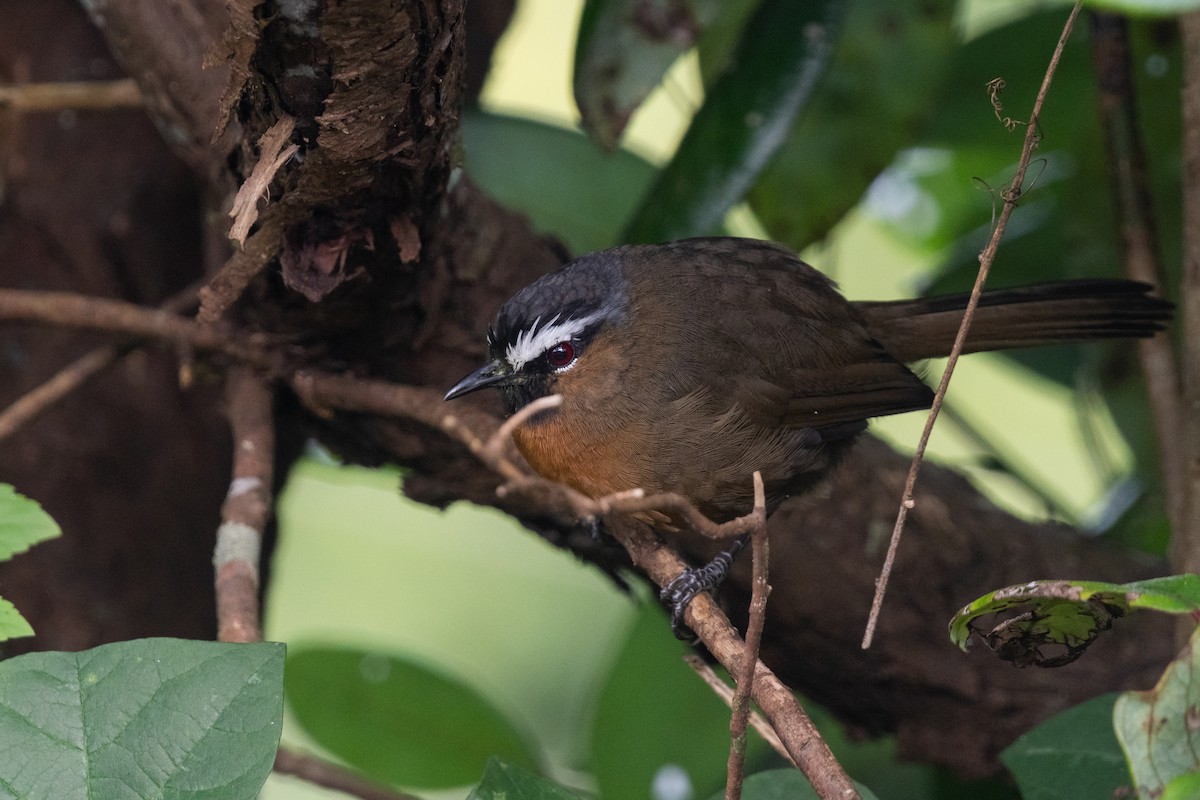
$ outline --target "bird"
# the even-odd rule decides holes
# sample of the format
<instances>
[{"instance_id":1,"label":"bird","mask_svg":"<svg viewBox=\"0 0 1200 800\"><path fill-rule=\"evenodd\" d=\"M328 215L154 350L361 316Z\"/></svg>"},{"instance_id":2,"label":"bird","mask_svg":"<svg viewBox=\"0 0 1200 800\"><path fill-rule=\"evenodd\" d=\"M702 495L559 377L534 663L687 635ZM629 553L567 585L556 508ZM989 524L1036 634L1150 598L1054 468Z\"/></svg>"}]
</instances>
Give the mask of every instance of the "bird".
<instances>
[{"instance_id":1,"label":"bird","mask_svg":"<svg viewBox=\"0 0 1200 800\"><path fill-rule=\"evenodd\" d=\"M960 294L894 301L849 301L829 278L780 243L732 237L703 237L658 244L625 245L584 255L533 281L503 304L487 333L487 361L445 393L448 401L488 387L498 389L509 415L541 396L561 394L560 406L538 413L513 433L517 448L535 472L595 499L631 489L681 495L717 523L748 513L753 508L753 472L762 473L769 515L785 498L809 492L826 477L873 418L930 408L935 393L909 364L949 354L969 296ZM1174 307L1145 283L1118 279L1078 279L983 292L963 352L992 351L1085 340L1151 336L1165 327Z\"/></svg>"}]
</instances>

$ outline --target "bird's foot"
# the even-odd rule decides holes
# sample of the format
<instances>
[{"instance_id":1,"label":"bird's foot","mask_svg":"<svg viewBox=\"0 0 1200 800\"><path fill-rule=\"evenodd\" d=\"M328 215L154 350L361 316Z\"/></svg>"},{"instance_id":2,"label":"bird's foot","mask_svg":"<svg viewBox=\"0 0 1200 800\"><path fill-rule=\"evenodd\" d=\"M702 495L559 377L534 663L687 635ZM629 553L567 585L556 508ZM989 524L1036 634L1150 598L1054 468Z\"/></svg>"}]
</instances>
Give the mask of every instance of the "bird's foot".
<instances>
[{"instance_id":1,"label":"bird's foot","mask_svg":"<svg viewBox=\"0 0 1200 800\"><path fill-rule=\"evenodd\" d=\"M671 627L676 638L687 641L695 638L684 622L684 614L688 606L698 594L717 588L726 578L736 557L744 547L749 537L743 536L735 540L728 549L720 552L708 563L700 567L685 570L660 591L660 599L671 607Z\"/></svg>"}]
</instances>

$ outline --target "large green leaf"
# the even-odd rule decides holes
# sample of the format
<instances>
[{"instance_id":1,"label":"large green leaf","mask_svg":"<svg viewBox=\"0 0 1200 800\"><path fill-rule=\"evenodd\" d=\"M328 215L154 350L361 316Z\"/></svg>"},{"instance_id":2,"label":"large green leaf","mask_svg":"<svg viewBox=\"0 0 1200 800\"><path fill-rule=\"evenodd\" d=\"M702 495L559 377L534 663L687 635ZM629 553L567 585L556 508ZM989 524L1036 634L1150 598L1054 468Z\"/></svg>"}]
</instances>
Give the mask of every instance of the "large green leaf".
<instances>
[{"instance_id":1,"label":"large green leaf","mask_svg":"<svg viewBox=\"0 0 1200 800\"><path fill-rule=\"evenodd\" d=\"M0 663L0 795L25 800L144 797L198 800L250 800L256 796L272 767L281 729L284 645L271 643L231 644L164 639L148 639L112 644L77 653L42 652L16 657Z\"/></svg>"},{"instance_id":2,"label":"large green leaf","mask_svg":"<svg viewBox=\"0 0 1200 800\"><path fill-rule=\"evenodd\" d=\"M747 776L743 783L742 800L818 800L818 795L803 774L795 769L780 769L761 772ZM875 800L876 795L860 784L855 783L863 800ZM720 800L725 796L723 791L712 796L711 800Z\"/></svg>"},{"instance_id":3,"label":"large green leaf","mask_svg":"<svg viewBox=\"0 0 1200 800\"><path fill-rule=\"evenodd\" d=\"M683 644L664 634L668 624L658 604L647 602L641 605L637 621L617 659L600 699L592 737L592 772L596 777L602 797L651 797L651 787L665 768L682 774L701 798L723 784L729 744L729 708L686 666L681 657L689 651ZM752 764L766 746L755 733L748 735L748 762Z\"/></svg>"},{"instance_id":4,"label":"large green leaf","mask_svg":"<svg viewBox=\"0 0 1200 800\"><path fill-rule=\"evenodd\" d=\"M654 166L623 149L604 155L579 132L524 119L471 110L464 115L462 123L466 171L491 195L505 205L526 214L537 228L560 238L576 254L613 246L655 175Z\"/></svg>"},{"instance_id":5,"label":"large green leaf","mask_svg":"<svg viewBox=\"0 0 1200 800\"><path fill-rule=\"evenodd\" d=\"M1020 737L1001 753L1001 760L1014 776L1020 789L1023 800L1074 800L1078 798L1109 798L1119 796L1117 790L1130 785L1129 770L1112 726L1113 708L1117 695L1109 694L1092 699L1058 714Z\"/></svg>"},{"instance_id":6,"label":"large green leaf","mask_svg":"<svg viewBox=\"0 0 1200 800\"><path fill-rule=\"evenodd\" d=\"M348 648L307 647L295 650L288 660L286 682L288 702L301 725L319 744L377 780L414 787L439 788L470 785L480 775L489 757L494 755L533 768L538 763L525 739L499 711L466 685L444 674L405 659Z\"/></svg>"},{"instance_id":7,"label":"large green leaf","mask_svg":"<svg viewBox=\"0 0 1200 800\"><path fill-rule=\"evenodd\" d=\"M575 794L548 780L528 772L517 765L498 758L492 758L488 760L481 782L469 794L467 800L579 800L583 795Z\"/></svg>"},{"instance_id":8,"label":"large green leaf","mask_svg":"<svg viewBox=\"0 0 1200 800\"><path fill-rule=\"evenodd\" d=\"M951 0L852 0L841 36L822 83L780 150L760 177L749 197L756 215L773 238L800 249L823 237L860 199L870 184L901 150L912 145L930 117L943 111L939 101L955 40L953 20L957 4Z\"/></svg>"},{"instance_id":9,"label":"large green leaf","mask_svg":"<svg viewBox=\"0 0 1200 800\"><path fill-rule=\"evenodd\" d=\"M0 483L0 560L6 560L40 542L59 536L61 532L58 526L50 516L43 511L38 503L15 492L14 488L7 484Z\"/></svg>"},{"instance_id":10,"label":"large green leaf","mask_svg":"<svg viewBox=\"0 0 1200 800\"><path fill-rule=\"evenodd\" d=\"M1181 785L1193 779L1180 777L1200 771L1200 741L1195 737L1197 711L1200 707L1200 627L1192 635L1187 645L1167 667L1154 689L1143 692L1124 692L1116 701L1113 718L1117 736L1126 755L1139 797L1145 798L1160 797L1169 783L1181 779L1171 791L1182 792Z\"/></svg>"},{"instance_id":11,"label":"large green leaf","mask_svg":"<svg viewBox=\"0 0 1200 800\"><path fill-rule=\"evenodd\" d=\"M798 5L794 0L764 0L744 29L737 53L730 66L712 86L671 161L664 168L643 201L624 238L628 241L655 242L712 232L719 226L725 213L744 196L781 145L828 63L846 0L812 0Z\"/></svg>"},{"instance_id":12,"label":"large green leaf","mask_svg":"<svg viewBox=\"0 0 1200 800\"><path fill-rule=\"evenodd\" d=\"M603 149L610 150L615 147L633 112L660 82L668 69L679 56L695 44L721 4L720 0L588 0L580 24L575 57L574 91L583 127Z\"/></svg>"},{"instance_id":13,"label":"large green leaf","mask_svg":"<svg viewBox=\"0 0 1200 800\"><path fill-rule=\"evenodd\" d=\"M959 647L967 650L972 633L978 634L999 657L1019 665L1059 666L1074 660L1115 620L1137 610L1152 610L1175 614L1190 614L1200 611L1200 575L1185 574L1122 584L1089 581L1043 580L1008 587L986 594L960 610L950 622L950 637ZM986 632L976 626L982 618L993 614L1008 614L1007 618L998 624L990 623Z\"/></svg>"}]
</instances>

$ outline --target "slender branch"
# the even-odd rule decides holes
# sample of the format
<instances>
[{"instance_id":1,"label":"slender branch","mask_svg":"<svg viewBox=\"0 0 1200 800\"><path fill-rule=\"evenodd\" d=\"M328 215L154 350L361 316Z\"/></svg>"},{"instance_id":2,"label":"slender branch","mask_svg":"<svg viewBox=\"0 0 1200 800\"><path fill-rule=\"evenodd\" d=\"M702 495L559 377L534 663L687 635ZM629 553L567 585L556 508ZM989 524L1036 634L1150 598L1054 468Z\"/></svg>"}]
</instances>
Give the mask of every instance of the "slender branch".
<instances>
[{"instance_id":1,"label":"slender branch","mask_svg":"<svg viewBox=\"0 0 1200 800\"><path fill-rule=\"evenodd\" d=\"M218 640L229 642L253 642L261 639L259 596L259 563L263 533L271 515L274 449L273 397L265 381L246 367L237 365L228 372L226 384L226 395L234 445L232 478L227 496L222 508L222 523L218 529L214 558Z\"/></svg>"},{"instance_id":2,"label":"slender branch","mask_svg":"<svg viewBox=\"0 0 1200 800\"><path fill-rule=\"evenodd\" d=\"M789 754L811 783L820 798L858 798L858 792L792 693L767 666L759 661L756 665L751 694L778 734ZM628 551L634 563L660 586L667 585L687 567L677 553L646 528L623 516L610 520L609 530ZM719 662L734 675L743 663L745 646L740 636L711 596L700 593L685 610L685 621Z\"/></svg>"},{"instance_id":3,"label":"slender branch","mask_svg":"<svg viewBox=\"0 0 1200 800\"><path fill-rule=\"evenodd\" d=\"M730 722L731 740L727 766L726 800L737 800L741 797L744 774L744 762L747 743L746 731L750 710L750 698L765 621L767 597L770 590L768 581L769 541L767 533L765 492L761 472L755 471L754 476L755 506L752 514L755 524L751 533L752 557L752 594L745 637L743 660L736 680L737 686L731 701L732 714Z\"/></svg>"},{"instance_id":4,"label":"slender branch","mask_svg":"<svg viewBox=\"0 0 1200 800\"><path fill-rule=\"evenodd\" d=\"M1094 70L1099 90L1099 108L1114 193L1118 201L1118 222L1122 235L1124 267L1130 278L1164 287L1166 274L1160 257L1160 244L1147 171L1147 159L1138 119L1133 82L1127 19L1121 15L1097 12L1091 15ZM1189 529L1186 518L1188 484L1185 474L1186 452L1179 375L1170 337L1154 337L1138 341L1138 356L1146 381L1172 533L1171 560L1175 572L1188 571L1188 564L1200 565L1200 527Z\"/></svg>"},{"instance_id":5,"label":"slender branch","mask_svg":"<svg viewBox=\"0 0 1200 800\"><path fill-rule=\"evenodd\" d=\"M6 439L30 421L86 383L89 379L102 372L134 349L135 344L120 346L107 346L91 351L65 367L45 382L18 398L0 413L0 442ZM180 312L195 303L198 286L192 286L173 296L163 303L161 307L165 311Z\"/></svg>"},{"instance_id":6,"label":"slender branch","mask_svg":"<svg viewBox=\"0 0 1200 800\"><path fill-rule=\"evenodd\" d=\"M143 106L143 98L136 82L131 77L110 81L34 83L11 86L0 86L0 107L7 106L15 110L24 112L57 111L65 109L86 110L98 110L139 107Z\"/></svg>"},{"instance_id":7,"label":"slender branch","mask_svg":"<svg viewBox=\"0 0 1200 800\"><path fill-rule=\"evenodd\" d=\"M1200 392L1200 11L1181 16L1183 39L1184 82L1182 95L1183 133L1182 163L1183 189L1183 264L1180 293L1183 388L1186 425L1184 446L1185 462L1181 467L1187 490L1186 529L1188 540L1184 570L1188 572L1200 572L1200 548L1192 543L1200 530Z\"/></svg>"},{"instance_id":8,"label":"slender branch","mask_svg":"<svg viewBox=\"0 0 1200 800\"><path fill-rule=\"evenodd\" d=\"M928 443L979 301L986 280L1009 220L1019 198L1032 155L1039 139L1039 119L1050 84L1082 5L1077 1L1069 15L1052 56L1036 98L1027 126L1021 154L1014 176L1003 195L1003 206L990 240L979 256L980 267L962 320L907 476L893 532L877 584L862 643L863 650L869 648L873 639L887 586L909 510L914 507L913 493Z\"/></svg>"},{"instance_id":9,"label":"slender branch","mask_svg":"<svg viewBox=\"0 0 1200 800\"><path fill-rule=\"evenodd\" d=\"M241 362L259 367L269 372L277 372L282 369L283 359L279 354L258 344L244 333L223 324L200 324L164 310L151 309L128 302L68 293L0 289L0 319L46 323L66 327L95 330L164 340L196 349L221 352Z\"/></svg>"},{"instance_id":10,"label":"slender branch","mask_svg":"<svg viewBox=\"0 0 1200 800\"><path fill-rule=\"evenodd\" d=\"M732 709L732 703L734 690L719 677L707 661L695 653L688 653L683 656L684 661L716 695ZM751 709L749 716L749 723L775 752L795 767L795 763L774 730L758 711Z\"/></svg>"},{"instance_id":11,"label":"slender branch","mask_svg":"<svg viewBox=\"0 0 1200 800\"><path fill-rule=\"evenodd\" d=\"M300 754L282 747L277 752L274 767L274 772L295 776L315 785L334 790L364 800L420 800L413 796L372 782L344 767L307 755Z\"/></svg>"}]
</instances>

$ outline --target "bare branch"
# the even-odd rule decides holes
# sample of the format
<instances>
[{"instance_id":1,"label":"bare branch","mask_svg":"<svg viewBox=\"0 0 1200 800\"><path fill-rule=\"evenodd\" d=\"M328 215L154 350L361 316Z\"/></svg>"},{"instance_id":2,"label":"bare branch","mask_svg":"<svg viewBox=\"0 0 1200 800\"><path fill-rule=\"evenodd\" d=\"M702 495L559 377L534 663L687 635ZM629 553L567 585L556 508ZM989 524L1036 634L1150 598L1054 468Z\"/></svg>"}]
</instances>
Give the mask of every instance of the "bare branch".
<instances>
[{"instance_id":1,"label":"bare branch","mask_svg":"<svg viewBox=\"0 0 1200 800\"><path fill-rule=\"evenodd\" d=\"M0 107L7 106L13 110L26 112L55 111L66 109L85 110L98 110L140 107L144 102L136 81L130 78L109 81L34 83L11 86L0 86Z\"/></svg>"},{"instance_id":2,"label":"bare branch","mask_svg":"<svg viewBox=\"0 0 1200 800\"><path fill-rule=\"evenodd\" d=\"M361 800L420 800L414 796L371 782L354 772L342 766L325 761L312 756L299 754L289 749L281 747L277 752L274 767L274 772L295 776L315 785L341 792Z\"/></svg>"},{"instance_id":3,"label":"bare branch","mask_svg":"<svg viewBox=\"0 0 1200 800\"><path fill-rule=\"evenodd\" d=\"M133 349L135 345L113 346L99 348L81 357L64 368L42 384L18 398L0 413L0 442L10 436L30 421L86 383L91 378L105 370ZM195 303L198 286L192 286L173 296L163 303L161 307L165 311L180 312Z\"/></svg>"},{"instance_id":4,"label":"bare branch","mask_svg":"<svg viewBox=\"0 0 1200 800\"><path fill-rule=\"evenodd\" d=\"M737 800L741 797L746 746L746 730L750 709L750 697L765 621L767 598L770 589L768 581L768 531L766 521L765 491L761 473L756 470L753 476L755 503L752 515L756 524L751 533L752 557L752 594L745 637L744 656L737 677L737 687L731 702L732 713L730 722L731 742L727 766L726 800Z\"/></svg>"},{"instance_id":5,"label":"bare branch","mask_svg":"<svg viewBox=\"0 0 1200 800\"><path fill-rule=\"evenodd\" d=\"M1069 15L1052 56L1033 106L1016 171L1007 189L1002 193L1003 207L989 241L979 257L980 266L967 306L910 467L892 535L876 589L862 643L863 650L869 648L873 639L887 586L908 513L915 504L913 493L927 446L978 304L985 283L1010 217L1020 196L1033 151L1039 140L1039 119L1050 84L1082 5L1077 1ZM994 80L988 88L994 104Z\"/></svg>"},{"instance_id":6,"label":"bare branch","mask_svg":"<svg viewBox=\"0 0 1200 800\"><path fill-rule=\"evenodd\" d=\"M718 697L728 706L732 708L734 690L723 681L703 658L693 652L683 656L683 660ZM795 767L795 763L774 730L758 711L751 709L748 722L772 749Z\"/></svg>"},{"instance_id":7,"label":"bare branch","mask_svg":"<svg viewBox=\"0 0 1200 800\"><path fill-rule=\"evenodd\" d=\"M221 352L239 361L274 372L282 369L282 358L268 349L258 345L245 334L222 324L200 324L164 310L152 309L128 302L61 292L26 291L0 288L0 319L47 323L66 327L95 330L163 340L197 349Z\"/></svg>"},{"instance_id":8,"label":"bare branch","mask_svg":"<svg viewBox=\"0 0 1200 800\"><path fill-rule=\"evenodd\" d=\"M273 397L264 380L245 367L239 366L230 370L226 382L226 394L234 447L232 478L227 496L222 508L222 522L217 532L214 565L219 640L230 642L253 642L261 639L259 592L259 562L263 533L271 515L274 449Z\"/></svg>"}]
</instances>

